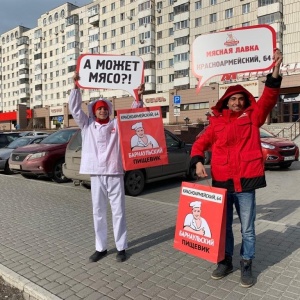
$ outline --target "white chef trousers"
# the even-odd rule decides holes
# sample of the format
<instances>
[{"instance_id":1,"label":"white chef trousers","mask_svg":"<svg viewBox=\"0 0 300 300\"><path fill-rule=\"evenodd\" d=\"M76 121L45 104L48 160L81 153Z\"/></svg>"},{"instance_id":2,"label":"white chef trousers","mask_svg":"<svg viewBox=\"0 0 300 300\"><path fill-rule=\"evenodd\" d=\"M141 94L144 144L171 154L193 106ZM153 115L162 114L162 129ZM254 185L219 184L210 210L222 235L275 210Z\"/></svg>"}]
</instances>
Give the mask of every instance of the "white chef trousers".
<instances>
[{"instance_id":1,"label":"white chef trousers","mask_svg":"<svg viewBox=\"0 0 300 300\"><path fill-rule=\"evenodd\" d=\"M96 250L100 252L106 250L107 250L107 202L110 201L112 214L113 230L116 247L118 251L124 250L128 247L127 242L127 233L125 213L125 203L124 180L124 175L91 175L91 190L93 209L93 215L95 235Z\"/></svg>"}]
</instances>

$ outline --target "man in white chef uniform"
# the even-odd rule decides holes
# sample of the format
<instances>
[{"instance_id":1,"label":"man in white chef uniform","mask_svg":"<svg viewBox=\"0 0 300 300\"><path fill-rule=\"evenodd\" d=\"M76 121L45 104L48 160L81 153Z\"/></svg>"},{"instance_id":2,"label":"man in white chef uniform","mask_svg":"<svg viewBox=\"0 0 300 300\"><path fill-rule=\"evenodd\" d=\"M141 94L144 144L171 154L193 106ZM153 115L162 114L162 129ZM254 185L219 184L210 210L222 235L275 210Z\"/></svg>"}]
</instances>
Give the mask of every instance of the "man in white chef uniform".
<instances>
[{"instance_id":1,"label":"man in white chef uniform","mask_svg":"<svg viewBox=\"0 0 300 300\"><path fill-rule=\"evenodd\" d=\"M88 116L84 113L81 107L82 103L81 93L76 84L79 79L79 74L75 73L73 77L74 81L74 87L71 91L69 99L69 109L77 125L81 128L82 140L82 153L80 169L81 174L91 174L91 192L93 208L93 215L95 234L95 240L96 252L88 258L92 262L96 262L107 255L107 203L109 198L111 207L114 237L117 250L117 261L122 262L126 260L126 254L125 250L128 246L127 241L127 232L125 214L124 172L122 162L119 138L117 119L109 120L112 113L112 106L111 102L105 99L98 99L88 105Z\"/></svg>"}]
</instances>

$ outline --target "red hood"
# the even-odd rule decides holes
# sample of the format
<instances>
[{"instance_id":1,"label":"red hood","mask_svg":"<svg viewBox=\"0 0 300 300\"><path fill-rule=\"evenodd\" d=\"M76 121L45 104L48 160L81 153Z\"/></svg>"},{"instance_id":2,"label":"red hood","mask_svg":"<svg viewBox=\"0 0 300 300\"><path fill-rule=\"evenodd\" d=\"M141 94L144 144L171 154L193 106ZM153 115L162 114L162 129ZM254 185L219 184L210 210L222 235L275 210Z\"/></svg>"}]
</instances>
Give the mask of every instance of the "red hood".
<instances>
[{"instance_id":1,"label":"red hood","mask_svg":"<svg viewBox=\"0 0 300 300\"><path fill-rule=\"evenodd\" d=\"M218 101L215 106L214 106L211 108L214 114L215 115L219 115L222 111L222 107L224 102L232 95L242 93L247 95L250 102L250 108L252 105L256 105L256 101L253 95L246 89L241 85L235 85L228 87L224 94Z\"/></svg>"},{"instance_id":2,"label":"red hood","mask_svg":"<svg viewBox=\"0 0 300 300\"><path fill-rule=\"evenodd\" d=\"M68 143L64 143L66 144L33 144L17 148L12 152L22 153L34 153L46 151L52 150L50 151L57 150L62 148L66 148Z\"/></svg>"}]
</instances>

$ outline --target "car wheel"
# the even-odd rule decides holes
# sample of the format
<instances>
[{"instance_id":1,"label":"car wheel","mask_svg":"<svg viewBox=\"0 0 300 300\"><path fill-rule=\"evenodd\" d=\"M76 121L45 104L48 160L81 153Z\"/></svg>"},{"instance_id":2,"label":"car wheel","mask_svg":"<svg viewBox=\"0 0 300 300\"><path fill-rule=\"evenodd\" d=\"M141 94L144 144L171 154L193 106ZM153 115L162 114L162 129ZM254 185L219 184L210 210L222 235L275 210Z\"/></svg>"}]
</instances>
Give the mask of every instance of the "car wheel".
<instances>
[{"instance_id":1,"label":"car wheel","mask_svg":"<svg viewBox=\"0 0 300 300\"><path fill-rule=\"evenodd\" d=\"M27 179L34 179L38 178L38 176L34 174L28 173L21 173L21 176Z\"/></svg>"},{"instance_id":2,"label":"car wheel","mask_svg":"<svg viewBox=\"0 0 300 300\"><path fill-rule=\"evenodd\" d=\"M9 175L13 174L15 172L11 171L11 169L9 167L8 160L5 165L4 172L4 174Z\"/></svg>"},{"instance_id":3,"label":"car wheel","mask_svg":"<svg viewBox=\"0 0 300 300\"><path fill-rule=\"evenodd\" d=\"M290 167L292 163L287 163L280 165L280 169L286 169Z\"/></svg>"},{"instance_id":4,"label":"car wheel","mask_svg":"<svg viewBox=\"0 0 300 300\"><path fill-rule=\"evenodd\" d=\"M58 183L63 183L68 182L71 180L64 176L62 169L62 166L64 162L65 161L61 160L55 163L53 170L52 179L52 180Z\"/></svg>"},{"instance_id":5,"label":"car wheel","mask_svg":"<svg viewBox=\"0 0 300 300\"><path fill-rule=\"evenodd\" d=\"M137 196L138 195L143 191L145 184L145 177L144 173L140 170L134 170L126 172L125 177L125 188L127 195L133 196Z\"/></svg>"}]
</instances>

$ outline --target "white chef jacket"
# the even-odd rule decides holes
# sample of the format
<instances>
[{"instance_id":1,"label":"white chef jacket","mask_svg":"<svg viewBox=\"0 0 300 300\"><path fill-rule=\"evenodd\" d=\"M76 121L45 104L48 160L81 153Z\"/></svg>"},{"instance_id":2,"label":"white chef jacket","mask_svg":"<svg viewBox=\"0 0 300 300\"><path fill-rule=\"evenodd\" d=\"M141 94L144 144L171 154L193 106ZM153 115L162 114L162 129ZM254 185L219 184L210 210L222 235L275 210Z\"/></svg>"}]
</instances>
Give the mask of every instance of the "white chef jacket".
<instances>
[{"instance_id":1,"label":"white chef jacket","mask_svg":"<svg viewBox=\"0 0 300 300\"><path fill-rule=\"evenodd\" d=\"M92 111L92 108L95 103L100 100L104 101L108 104L110 115L112 111L112 106L111 102L105 99L98 99L88 105L88 109L89 117L84 113L81 107L82 103L82 97L79 89L72 89L69 100L69 109L75 121L81 129L82 139L82 153L80 169L80 174L101 175L124 175L119 138L118 124L116 119L112 119L106 124L100 124L95 121L95 117Z\"/></svg>"}]
</instances>

